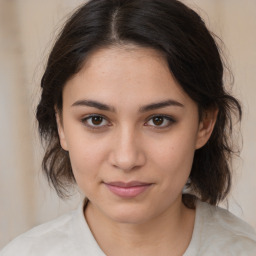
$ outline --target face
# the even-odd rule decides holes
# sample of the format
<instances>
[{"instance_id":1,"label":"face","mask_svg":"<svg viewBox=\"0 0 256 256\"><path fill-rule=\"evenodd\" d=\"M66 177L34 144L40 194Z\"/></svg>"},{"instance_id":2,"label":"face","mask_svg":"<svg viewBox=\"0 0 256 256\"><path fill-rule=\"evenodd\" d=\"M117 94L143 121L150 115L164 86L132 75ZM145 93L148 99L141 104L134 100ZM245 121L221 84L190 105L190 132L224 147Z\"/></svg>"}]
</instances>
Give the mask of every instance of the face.
<instances>
[{"instance_id":1,"label":"face","mask_svg":"<svg viewBox=\"0 0 256 256\"><path fill-rule=\"evenodd\" d=\"M91 55L81 71L68 81L63 90L63 108L62 117L57 119L60 139L62 147L69 152L74 175L78 185L88 198L95 211L114 221L125 223L141 223L165 213L182 204L181 199L182 190L189 176L195 150L204 145L210 135L212 122L204 121L199 121L197 105L182 89L172 76L165 60L156 50L129 46L125 48L108 48L99 50Z\"/></svg>"}]
</instances>

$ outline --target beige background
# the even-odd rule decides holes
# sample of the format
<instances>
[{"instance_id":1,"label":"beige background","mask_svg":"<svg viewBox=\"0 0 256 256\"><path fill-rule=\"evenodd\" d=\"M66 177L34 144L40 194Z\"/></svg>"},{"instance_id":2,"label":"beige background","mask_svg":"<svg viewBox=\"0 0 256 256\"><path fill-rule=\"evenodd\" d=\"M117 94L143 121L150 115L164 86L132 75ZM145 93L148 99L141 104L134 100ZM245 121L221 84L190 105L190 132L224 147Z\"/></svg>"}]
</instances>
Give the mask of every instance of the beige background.
<instances>
[{"instance_id":1,"label":"beige background","mask_svg":"<svg viewBox=\"0 0 256 256\"><path fill-rule=\"evenodd\" d=\"M77 193L71 200L63 202L57 198L54 192L49 189L40 171L41 149L36 131L35 115L35 108L38 98L40 78L50 49L56 34L67 14L84 1L80 0L0 0L0 128L0 248L17 235L36 225L51 219L75 207L79 201L81 196ZM255 98L256 92L256 0L186 0L185 2L199 12L209 27L222 38L226 45L225 53L228 58L235 76L234 93L243 101L244 117L242 126L243 140L243 147L240 159L235 161L234 170L235 174L234 183L234 188L229 199L231 211L248 222L256 228L256 195L255 191L256 175L256 102Z\"/></svg>"}]
</instances>

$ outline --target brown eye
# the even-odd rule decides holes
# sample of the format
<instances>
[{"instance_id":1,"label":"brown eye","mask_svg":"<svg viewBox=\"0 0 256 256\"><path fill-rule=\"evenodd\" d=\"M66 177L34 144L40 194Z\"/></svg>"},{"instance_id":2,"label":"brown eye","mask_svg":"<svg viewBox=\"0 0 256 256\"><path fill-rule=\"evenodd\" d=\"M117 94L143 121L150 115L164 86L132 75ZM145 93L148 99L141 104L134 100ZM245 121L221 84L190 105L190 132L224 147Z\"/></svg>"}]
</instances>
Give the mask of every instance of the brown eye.
<instances>
[{"instance_id":1,"label":"brown eye","mask_svg":"<svg viewBox=\"0 0 256 256\"><path fill-rule=\"evenodd\" d=\"M83 124L90 128L101 128L105 127L109 125L109 123L103 116L99 115L91 115L86 117L81 120Z\"/></svg>"},{"instance_id":2,"label":"brown eye","mask_svg":"<svg viewBox=\"0 0 256 256\"><path fill-rule=\"evenodd\" d=\"M94 116L92 117L91 118L91 123L94 125L100 125L102 123L103 119L103 117L99 116Z\"/></svg>"},{"instance_id":3,"label":"brown eye","mask_svg":"<svg viewBox=\"0 0 256 256\"><path fill-rule=\"evenodd\" d=\"M163 115L157 115L153 116L147 121L145 125L148 126L150 126L154 128L159 128L159 129L163 128L167 128L168 127L174 123L176 122L172 117Z\"/></svg>"},{"instance_id":4,"label":"brown eye","mask_svg":"<svg viewBox=\"0 0 256 256\"><path fill-rule=\"evenodd\" d=\"M165 119L161 116L156 116L158 117L154 117L153 116L152 121L154 124L154 125L159 126L163 124L164 120Z\"/></svg>"}]
</instances>

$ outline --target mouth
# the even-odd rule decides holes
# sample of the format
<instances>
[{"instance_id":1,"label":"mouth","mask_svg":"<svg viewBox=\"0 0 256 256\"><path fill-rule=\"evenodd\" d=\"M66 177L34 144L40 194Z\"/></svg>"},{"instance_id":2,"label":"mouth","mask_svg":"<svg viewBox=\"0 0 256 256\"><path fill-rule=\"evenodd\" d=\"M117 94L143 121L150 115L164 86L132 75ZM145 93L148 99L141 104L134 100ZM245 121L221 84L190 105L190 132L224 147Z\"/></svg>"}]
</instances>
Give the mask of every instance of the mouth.
<instances>
[{"instance_id":1,"label":"mouth","mask_svg":"<svg viewBox=\"0 0 256 256\"><path fill-rule=\"evenodd\" d=\"M114 194L120 197L127 198L132 198L137 196L143 193L147 190L153 185L152 183L148 183L137 181L128 182L128 183L118 181L116 182L108 182L103 184Z\"/></svg>"}]
</instances>

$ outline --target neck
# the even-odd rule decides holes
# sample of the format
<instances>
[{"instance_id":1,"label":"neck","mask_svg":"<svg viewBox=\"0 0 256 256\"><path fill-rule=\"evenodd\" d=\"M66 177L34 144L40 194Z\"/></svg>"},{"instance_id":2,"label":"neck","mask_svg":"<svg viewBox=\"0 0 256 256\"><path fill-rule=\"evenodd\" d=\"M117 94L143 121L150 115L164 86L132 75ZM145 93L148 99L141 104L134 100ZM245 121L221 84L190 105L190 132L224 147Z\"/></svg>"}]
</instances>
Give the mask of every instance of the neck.
<instances>
[{"instance_id":1,"label":"neck","mask_svg":"<svg viewBox=\"0 0 256 256\"><path fill-rule=\"evenodd\" d=\"M143 223L119 223L109 218L103 214L89 202L85 212L85 216L89 226L96 240L106 255L113 256L120 255L124 256L129 255L165 255L182 255L185 251L189 244L192 236L195 215L195 211L189 209L184 206L180 197L175 203L175 204L160 215Z\"/></svg>"}]
</instances>

